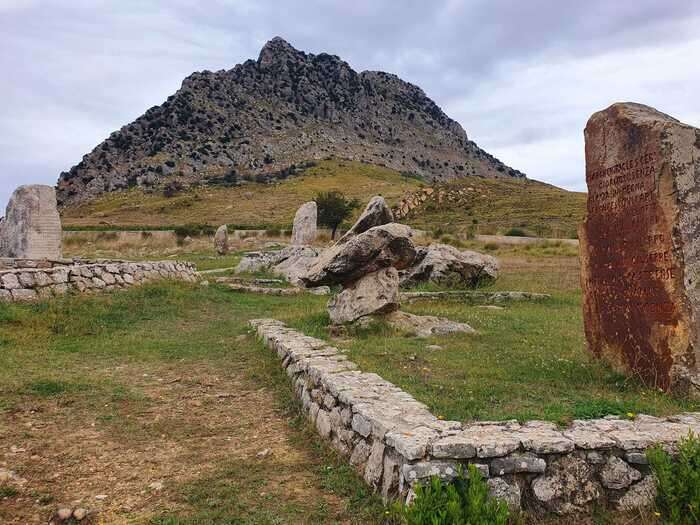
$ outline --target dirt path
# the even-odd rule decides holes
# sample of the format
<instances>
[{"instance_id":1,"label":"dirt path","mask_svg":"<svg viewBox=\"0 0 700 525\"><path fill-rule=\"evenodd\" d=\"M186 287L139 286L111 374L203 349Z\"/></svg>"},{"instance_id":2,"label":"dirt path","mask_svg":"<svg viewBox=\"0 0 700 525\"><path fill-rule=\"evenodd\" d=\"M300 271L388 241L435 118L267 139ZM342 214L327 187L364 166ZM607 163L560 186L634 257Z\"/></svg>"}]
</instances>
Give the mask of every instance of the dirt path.
<instances>
[{"instance_id":1,"label":"dirt path","mask_svg":"<svg viewBox=\"0 0 700 525\"><path fill-rule=\"evenodd\" d=\"M248 505L256 505L255 499L273 495L291 504L305 505L316 498L329 508L329 516L341 511L339 499L320 490L309 467L315 462L308 450L291 443L289 422L277 410L271 392L234 373L222 374L207 366L177 366L155 363L150 367L127 365L101 370L131 390L129 395L99 407L62 398L31 399L0 416L0 468L8 469L22 479L10 482L19 491L15 497L0 499L0 523L46 523L55 509L83 507L94 512L93 523L143 523L166 511L177 515L188 513L187 497L183 498L183 487L201 480L219 480L237 472L236 464L244 471L258 470L255 480L263 480L265 487L254 494L242 494Z\"/></svg>"}]
</instances>

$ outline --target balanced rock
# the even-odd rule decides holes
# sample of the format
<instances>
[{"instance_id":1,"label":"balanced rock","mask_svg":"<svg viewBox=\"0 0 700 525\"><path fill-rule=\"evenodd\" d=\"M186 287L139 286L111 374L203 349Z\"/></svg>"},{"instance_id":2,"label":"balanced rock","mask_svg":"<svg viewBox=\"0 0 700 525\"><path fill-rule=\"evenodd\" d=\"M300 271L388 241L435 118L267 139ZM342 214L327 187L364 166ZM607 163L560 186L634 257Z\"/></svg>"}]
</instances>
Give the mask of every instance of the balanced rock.
<instances>
[{"instance_id":1,"label":"balanced rock","mask_svg":"<svg viewBox=\"0 0 700 525\"><path fill-rule=\"evenodd\" d=\"M700 131L650 107L632 103L620 103L594 114L588 121L585 132L586 177L588 188L587 215L579 231L585 330L590 350L611 363L614 368L640 378L650 385L684 395L697 395L700 391L699 361L697 355L700 342L700 282L700 224L698 220L700 196Z\"/></svg>"},{"instance_id":2,"label":"balanced rock","mask_svg":"<svg viewBox=\"0 0 700 525\"><path fill-rule=\"evenodd\" d=\"M410 286L423 282L431 282L448 285L467 285L473 288L491 283L498 278L499 263L494 257L469 250L461 251L452 246L443 244L432 244L427 247L419 248L413 265L401 273L401 285Z\"/></svg>"},{"instance_id":3,"label":"balanced rock","mask_svg":"<svg viewBox=\"0 0 700 525\"><path fill-rule=\"evenodd\" d=\"M294 245L310 245L315 241L317 229L317 204L313 200L302 205L297 211L294 218L291 242Z\"/></svg>"},{"instance_id":4,"label":"balanced rock","mask_svg":"<svg viewBox=\"0 0 700 525\"><path fill-rule=\"evenodd\" d=\"M396 223L391 223L386 225L376 226L352 238L343 244L336 245L324 251L305 276L300 279L307 287L324 285L343 284L351 283L363 276L391 266L399 270L406 268L413 262L416 252L415 247L411 239L412 231L410 227Z\"/></svg>"},{"instance_id":5,"label":"balanced rock","mask_svg":"<svg viewBox=\"0 0 700 525\"><path fill-rule=\"evenodd\" d=\"M229 252L228 237L228 232L227 225L224 224L219 227L216 232L214 238L214 244L215 250L218 255L225 255Z\"/></svg>"},{"instance_id":6,"label":"balanced rock","mask_svg":"<svg viewBox=\"0 0 700 525\"><path fill-rule=\"evenodd\" d=\"M61 259L61 249L62 231L60 217L57 209L56 194L54 188L46 185L25 185L17 188L12 195L6 209L5 219L0 220L0 257L35 259Z\"/></svg>"},{"instance_id":7,"label":"balanced rock","mask_svg":"<svg viewBox=\"0 0 700 525\"><path fill-rule=\"evenodd\" d=\"M327 305L332 324L343 324L353 322L365 316L389 313L399 308L399 282L398 271L391 266L363 276L332 298Z\"/></svg>"},{"instance_id":8,"label":"balanced rock","mask_svg":"<svg viewBox=\"0 0 700 525\"><path fill-rule=\"evenodd\" d=\"M366 231L373 227L394 222L393 213L386 203L384 198L380 196L375 196L370 200L365 209L352 227L339 239L338 244L342 244L348 241L349 239Z\"/></svg>"}]
</instances>

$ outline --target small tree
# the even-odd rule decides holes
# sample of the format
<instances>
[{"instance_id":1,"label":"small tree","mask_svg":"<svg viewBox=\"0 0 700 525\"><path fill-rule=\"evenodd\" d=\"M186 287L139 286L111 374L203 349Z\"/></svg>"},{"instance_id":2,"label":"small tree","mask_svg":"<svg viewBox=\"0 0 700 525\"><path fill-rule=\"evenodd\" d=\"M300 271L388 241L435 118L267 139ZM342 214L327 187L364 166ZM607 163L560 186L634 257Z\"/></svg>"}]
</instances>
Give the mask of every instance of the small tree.
<instances>
[{"instance_id":1,"label":"small tree","mask_svg":"<svg viewBox=\"0 0 700 525\"><path fill-rule=\"evenodd\" d=\"M359 201L355 199L350 200L342 193L338 191L320 192L314 199L317 205L318 223L331 229L332 233L331 238L334 239L339 225L351 215L352 211L360 205Z\"/></svg>"}]
</instances>

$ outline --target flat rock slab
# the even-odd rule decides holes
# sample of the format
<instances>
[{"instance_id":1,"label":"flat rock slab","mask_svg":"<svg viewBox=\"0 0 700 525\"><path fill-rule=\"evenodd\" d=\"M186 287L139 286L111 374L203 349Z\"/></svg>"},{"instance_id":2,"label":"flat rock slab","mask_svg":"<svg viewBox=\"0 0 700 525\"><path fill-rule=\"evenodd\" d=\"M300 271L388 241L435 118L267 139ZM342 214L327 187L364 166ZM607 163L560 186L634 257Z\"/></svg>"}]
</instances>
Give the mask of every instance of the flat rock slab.
<instances>
[{"instance_id":1,"label":"flat rock slab","mask_svg":"<svg viewBox=\"0 0 700 525\"><path fill-rule=\"evenodd\" d=\"M294 218L291 241L292 245L310 245L315 241L317 232L317 204L313 200L302 205L297 211Z\"/></svg>"},{"instance_id":2,"label":"flat rock slab","mask_svg":"<svg viewBox=\"0 0 700 525\"><path fill-rule=\"evenodd\" d=\"M698 367L700 363L700 316L700 289L697 284L700 273L700 183L700 131L654 109L640 104L616 104L591 116L585 130L586 152L586 177L588 188L587 216L579 231L585 330L590 350L619 370L640 378L651 386L691 396L700 394Z\"/></svg>"},{"instance_id":3,"label":"flat rock slab","mask_svg":"<svg viewBox=\"0 0 700 525\"><path fill-rule=\"evenodd\" d=\"M397 329L411 333L418 337L429 337L439 335L446 335L454 333L465 333L472 334L477 333L472 327L465 323L456 322L448 319L432 316L421 316L399 311L394 311L383 318L392 326Z\"/></svg>"},{"instance_id":4,"label":"flat rock slab","mask_svg":"<svg viewBox=\"0 0 700 525\"><path fill-rule=\"evenodd\" d=\"M551 295L547 294L516 291L505 291L491 292L464 290L459 290L455 291L419 292L401 292L401 301L410 303L423 300L431 300L435 301L444 300L458 300L472 304L500 304L510 302L533 301L540 301L550 299Z\"/></svg>"}]
</instances>

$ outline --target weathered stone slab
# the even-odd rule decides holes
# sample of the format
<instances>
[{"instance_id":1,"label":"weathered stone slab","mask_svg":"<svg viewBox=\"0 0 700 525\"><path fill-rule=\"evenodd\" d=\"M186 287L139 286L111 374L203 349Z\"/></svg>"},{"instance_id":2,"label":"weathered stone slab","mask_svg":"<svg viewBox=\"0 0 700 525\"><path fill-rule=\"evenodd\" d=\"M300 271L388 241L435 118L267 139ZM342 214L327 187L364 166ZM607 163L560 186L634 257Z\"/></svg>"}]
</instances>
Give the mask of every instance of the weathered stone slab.
<instances>
[{"instance_id":1,"label":"weathered stone slab","mask_svg":"<svg viewBox=\"0 0 700 525\"><path fill-rule=\"evenodd\" d=\"M317 232L317 204L313 200L302 205L297 211L294 218L291 241L292 245L310 245L315 241Z\"/></svg>"},{"instance_id":2,"label":"weathered stone slab","mask_svg":"<svg viewBox=\"0 0 700 525\"><path fill-rule=\"evenodd\" d=\"M17 188L12 195L6 209L5 217L0 222L0 257L6 257L36 259L61 259L61 247L62 231L60 217L57 209L56 194L53 187L42 185L25 185Z\"/></svg>"},{"instance_id":3,"label":"weathered stone slab","mask_svg":"<svg viewBox=\"0 0 700 525\"><path fill-rule=\"evenodd\" d=\"M583 289L585 330L590 349L596 356L606 359L618 370L637 376L650 385L689 396L699 392L698 370L700 318L700 256L700 223L698 219L700 196L700 131L654 109L640 104L616 104L592 116L585 129L586 149L586 175L588 190L587 216L580 229L581 253L581 280Z\"/></svg>"},{"instance_id":4,"label":"weathered stone slab","mask_svg":"<svg viewBox=\"0 0 700 525\"><path fill-rule=\"evenodd\" d=\"M219 226L214 236L214 244L215 250L218 255L225 255L229 252L228 237L228 232L227 225L223 225Z\"/></svg>"},{"instance_id":5,"label":"weathered stone slab","mask_svg":"<svg viewBox=\"0 0 700 525\"><path fill-rule=\"evenodd\" d=\"M391 266L364 276L331 299L328 304L328 310L331 321L335 324L349 323L368 315L384 314L399 309L399 282L398 271Z\"/></svg>"},{"instance_id":6,"label":"weathered stone slab","mask_svg":"<svg viewBox=\"0 0 700 525\"><path fill-rule=\"evenodd\" d=\"M386 203L384 198L380 196L376 196L371 199L362 213L356 222L341 238L337 244L343 244L353 237L362 233L373 227L390 223L394 221L393 213Z\"/></svg>"}]
</instances>

